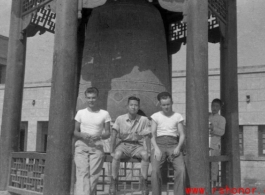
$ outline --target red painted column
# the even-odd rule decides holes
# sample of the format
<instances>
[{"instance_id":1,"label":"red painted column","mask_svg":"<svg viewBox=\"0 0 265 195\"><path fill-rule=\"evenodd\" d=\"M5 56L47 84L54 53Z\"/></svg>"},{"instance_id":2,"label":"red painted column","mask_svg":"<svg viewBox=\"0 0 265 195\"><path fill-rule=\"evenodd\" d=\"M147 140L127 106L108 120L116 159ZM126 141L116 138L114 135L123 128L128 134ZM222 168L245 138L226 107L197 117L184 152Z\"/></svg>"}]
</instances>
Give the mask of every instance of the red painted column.
<instances>
[{"instance_id":1,"label":"red painted column","mask_svg":"<svg viewBox=\"0 0 265 195\"><path fill-rule=\"evenodd\" d=\"M45 167L44 190L44 195L70 195L71 177L72 147L72 140L74 125L74 120L76 100L76 93L77 59L77 29L78 21L77 17L78 11L78 1L68 0L57 0L56 9L56 26L54 50L53 70L52 79L51 98L49 118L48 144Z\"/></svg>"},{"instance_id":2,"label":"red painted column","mask_svg":"<svg viewBox=\"0 0 265 195\"><path fill-rule=\"evenodd\" d=\"M227 124L224 136L222 136L222 154L230 157L231 161L222 166L222 175L223 179L222 184L231 187L240 187L241 185L239 142L239 133L238 98L238 87L237 64L237 13L236 0L227 0L227 23L226 27L225 36L221 41L221 99L225 102L222 110L222 114L226 119Z\"/></svg>"},{"instance_id":3,"label":"red painted column","mask_svg":"<svg viewBox=\"0 0 265 195\"><path fill-rule=\"evenodd\" d=\"M21 16L21 7L22 1L14 0L12 2L11 15L8 47L7 68L6 74L5 89L3 110L1 131L0 148L0 191L6 190L7 185L7 181L9 169L9 163L11 152L18 151L18 145L19 131L21 116L21 112L23 92L25 65L26 41L26 35L21 33L21 26L22 21Z\"/></svg>"},{"instance_id":4,"label":"red painted column","mask_svg":"<svg viewBox=\"0 0 265 195\"><path fill-rule=\"evenodd\" d=\"M188 0L188 6L187 37L187 65L186 88L186 106L187 132L186 130L187 138L187 165L189 185L191 187L205 188L209 194L210 185L209 182L209 165L208 132L208 0Z\"/></svg>"}]
</instances>

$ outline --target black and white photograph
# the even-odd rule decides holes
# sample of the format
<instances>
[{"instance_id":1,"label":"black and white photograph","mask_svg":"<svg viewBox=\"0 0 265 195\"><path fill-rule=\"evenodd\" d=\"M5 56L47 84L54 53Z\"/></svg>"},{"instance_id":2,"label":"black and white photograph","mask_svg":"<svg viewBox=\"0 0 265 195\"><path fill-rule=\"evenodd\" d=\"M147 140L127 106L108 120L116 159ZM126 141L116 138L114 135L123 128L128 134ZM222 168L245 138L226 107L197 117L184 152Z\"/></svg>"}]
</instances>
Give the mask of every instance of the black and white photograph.
<instances>
[{"instance_id":1,"label":"black and white photograph","mask_svg":"<svg viewBox=\"0 0 265 195\"><path fill-rule=\"evenodd\" d=\"M265 195L265 0L0 0L0 195L246 195Z\"/></svg>"}]
</instances>

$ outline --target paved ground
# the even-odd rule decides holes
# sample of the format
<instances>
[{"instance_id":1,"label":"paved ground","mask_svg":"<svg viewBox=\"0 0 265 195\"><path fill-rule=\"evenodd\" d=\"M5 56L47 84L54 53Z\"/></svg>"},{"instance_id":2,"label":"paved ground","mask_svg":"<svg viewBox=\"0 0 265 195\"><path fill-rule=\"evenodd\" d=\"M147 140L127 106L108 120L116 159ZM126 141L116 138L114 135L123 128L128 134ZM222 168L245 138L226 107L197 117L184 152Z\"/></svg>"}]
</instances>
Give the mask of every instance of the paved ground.
<instances>
[{"instance_id":1,"label":"paved ground","mask_svg":"<svg viewBox=\"0 0 265 195\"><path fill-rule=\"evenodd\" d=\"M10 193L6 191L0 191L0 195L10 195Z\"/></svg>"},{"instance_id":2,"label":"paved ground","mask_svg":"<svg viewBox=\"0 0 265 195\"><path fill-rule=\"evenodd\" d=\"M140 195L141 193L141 191L136 191L137 190L133 191L120 191L116 194L119 195ZM252 188L250 188L250 192L249 194L247 190L246 193L239 193L241 194L236 193L236 194L231 193L229 194L232 195L247 195L245 194L249 195L251 194L252 195L265 195L265 191L261 192L258 192L258 190L256 190L256 193L252 193ZM228 195L229 193L226 193L226 191L217 191L213 194L216 195ZM108 195L108 191L107 186L104 191L105 192L98 192L97 195ZM174 195L172 191L167 192L163 190L162 195ZM204 193L197 192L199 193L197 193L198 195L203 194L208 195L210 194ZM150 192L149 195L152 195L151 189L150 188ZM194 192L193 195L195 195ZM149 187L151 188L151 186Z\"/></svg>"},{"instance_id":3,"label":"paved ground","mask_svg":"<svg viewBox=\"0 0 265 195\"><path fill-rule=\"evenodd\" d=\"M117 195L141 195L141 192L133 191L135 192L127 192L129 193L122 192L118 192ZM5 191L0 191L0 195L11 195L11 194ZM96 194L98 195L108 195L108 193L106 190L105 192L100 192ZM162 195L173 195L173 193L171 192L163 192ZM265 195L265 193L253 193L255 194L249 193L252 195ZM219 194L220 193L215 193L215 195L219 195ZM149 194L150 195L152 195L151 191ZM225 194L220 194L220 195L224 195ZM236 195L240 195L238 194L233 194ZM244 194L239 194L242 195L246 195Z\"/></svg>"}]
</instances>

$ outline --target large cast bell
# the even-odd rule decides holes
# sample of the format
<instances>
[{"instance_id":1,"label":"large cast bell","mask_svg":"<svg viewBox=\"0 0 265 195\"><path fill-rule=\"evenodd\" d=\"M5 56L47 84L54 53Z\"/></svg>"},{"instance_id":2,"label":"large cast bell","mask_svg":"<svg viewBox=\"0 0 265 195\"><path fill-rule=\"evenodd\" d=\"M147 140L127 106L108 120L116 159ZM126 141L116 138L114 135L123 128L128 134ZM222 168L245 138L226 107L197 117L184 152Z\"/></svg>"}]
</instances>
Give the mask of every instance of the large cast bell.
<instances>
[{"instance_id":1,"label":"large cast bell","mask_svg":"<svg viewBox=\"0 0 265 195\"><path fill-rule=\"evenodd\" d=\"M158 110L156 97L159 92L170 90L171 82L171 77L169 69L166 43L166 39L163 22L159 12L153 5L143 0L123 0L111 1L111 0L102 6L94 9L87 25L85 41L83 53L81 78L78 102L78 108L85 108L84 90L90 86L94 86L98 88L100 92L99 98L101 108L108 110L113 120L119 115L126 113L126 106L128 97L132 95L138 96L141 100L141 110L148 116Z\"/></svg>"}]
</instances>

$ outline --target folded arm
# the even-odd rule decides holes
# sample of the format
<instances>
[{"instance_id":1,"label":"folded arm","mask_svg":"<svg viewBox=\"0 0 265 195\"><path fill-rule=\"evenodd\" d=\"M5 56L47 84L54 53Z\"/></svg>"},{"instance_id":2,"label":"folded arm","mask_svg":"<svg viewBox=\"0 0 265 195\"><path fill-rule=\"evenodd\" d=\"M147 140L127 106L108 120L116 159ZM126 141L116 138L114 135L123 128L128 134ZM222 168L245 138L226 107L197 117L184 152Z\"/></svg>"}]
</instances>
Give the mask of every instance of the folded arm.
<instances>
[{"instance_id":1,"label":"folded arm","mask_svg":"<svg viewBox=\"0 0 265 195\"><path fill-rule=\"evenodd\" d=\"M212 131L210 131L211 136L212 135L221 136L223 136L225 132L226 121L224 120L226 119L219 121L218 126L214 126L213 124Z\"/></svg>"},{"instance_id":2,"label":"folded arm","mask_svg":"<svg viewBox=\"0 0 265 195\"><path fill-rule=\"evenodd\" d=\"M110 136L110 122L106 122L104 125L105 130L104 134L101 135L101 138L104 139L104 140L109 138Z\"/></svg>"},{"instance_id":3,"label":"folded arm","mask_svg":"<svg viewBox=\"0 0 265 195\"><path fill-rule=\"evenodd\" d=\"M80 127L81 123L80 123L76 121L75 121L74 136L78 139L84 140L88 140L92 137L89 136L89 134L80 132Z\"/></svg>"},{"instance_id":4,"label":"folded arm","mask_svg":"<svg viewBox=\"0 0 265 195\"><path fill-rule=\"evenodd\" d=\"M179 123L178 124L179 140L179 142L177 146L174 151L174 153L177 157L179 155L185 140L185 135L184 131L183 122L181 122Z\"/></svg>"},{"instance_id":5,"label":"folded arm","mask_svg":"<svg viewBox=\"0 0 265 195\"><path fill-rule=\"evenodd\" d=\"M110 154L113 154L115 150L116 144L116 139L118 132L117 133L116 129L113 129L111 134L110 147Z\"/></svg>"}]
</instances>

